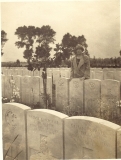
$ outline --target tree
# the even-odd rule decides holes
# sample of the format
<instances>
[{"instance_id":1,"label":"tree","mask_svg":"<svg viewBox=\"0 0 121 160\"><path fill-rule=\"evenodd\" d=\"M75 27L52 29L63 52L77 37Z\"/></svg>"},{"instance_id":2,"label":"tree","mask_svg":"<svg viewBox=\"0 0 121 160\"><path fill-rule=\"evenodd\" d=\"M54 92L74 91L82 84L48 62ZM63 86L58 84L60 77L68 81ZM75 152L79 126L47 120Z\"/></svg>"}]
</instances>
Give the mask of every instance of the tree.
<instances>
[{"instance_id":1,"label":"tree","mask_svg":"<svg viewBox=\"0 0 121 160\"><path fill-rule=\"evenodd\" d=\"M7 33L3 30L1 32L1 55L5 54L2 52L4 51L2 51L5 44L8 40L6 37L7 37Z\"/></svg>"},{"instance_id":2,"label":"tree","mask_svg":"<svg viewBox=\"0 0 121 160\"><path fill-rule=\"evenodd\" d=\"M48 59L50 55L50 52L52 48L48 45L51 43L54 43L55 39L54 38L56 32L48 25L46 26L42 26L41 28L32 26L25 27L27 26L20 27L16 29L15 35L17 35L20 40L15 43L16 46L18 46L18 48L22 48L25 47L24 54L23 52L24 56L23 56L26 60L27 58L28 65L29 67L27 68L33 70L42 67L46 67L47 65ZM35 46L35 51L34 49Z\"/></svg>"},{"instance_id":3,"label":"tree","mask_svg":"<svg viewBox=\"0 0 121 160\"><path fill-rule=\"evenodd\" d=\"M36 27L35 29L35 26L31 26L25 27L27 26L19 27L17 28L15 34L16 35L19 37L17 38L21 40L19 41L18 41L14 44L20 48L25 48L24 52L22 53L24 54L23 56L26 60L27 58L28 65L28 69L32 71L38 69L39 71L42 66L43 68L43 82L44 88L45 100L47 100L46 88L46 69L48 66L52 61L49 57L50 56L50 52L52 48L48 45L51 43L54 43L55 40L54 37L56 33L49 25L45 26L40 27L42 28ZM47 106L47 101L46 102L46 108Z\"/></svg>"}]
</instances>

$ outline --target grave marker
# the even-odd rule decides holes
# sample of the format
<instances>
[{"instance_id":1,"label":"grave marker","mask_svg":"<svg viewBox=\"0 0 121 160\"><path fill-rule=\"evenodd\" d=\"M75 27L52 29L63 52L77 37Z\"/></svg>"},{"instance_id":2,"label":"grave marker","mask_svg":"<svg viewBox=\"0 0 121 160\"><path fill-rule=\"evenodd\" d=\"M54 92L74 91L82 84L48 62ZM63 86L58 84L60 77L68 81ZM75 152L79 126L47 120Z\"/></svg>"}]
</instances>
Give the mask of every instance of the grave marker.
<instances>
[{"instance_id":1,"label":"grave marker","mask_svg":"<svg viewBox=\"0 0 121 160\"><path fill-rule=\"evenodd\" d=\"M59 78L61 79L57 81L56 86L56 107L57 111L64 112L66 106L68 106L69 102L68 103L69 99L69 79L63 78Z\"/></svg>"},{"instance_id":2,"label":"grave marker","mask_svg":"<svg viewBox=\"0 0 121 160\"><path fill-rule=\"evenodd\" d=\"M61 78L65 78L66 77L66 73L65 68L60 68L60 72Z\"/></svg>"},{"instance_id":3,"label":"grave marker","mask_svg":"<svg viewBox=\"0 0 121 160\"><path fill-rule=\"evenodd\" d=\"M60 72L59 68L54 68L53 71L53 84L56 84L56 80L57 82L60 78Z\"/></svg>"},{"instance_id":4,"label":"grave marker","mask_svg":"<svg viewBox=\"0 0 121 160\"><path fill-rule=\"evenodd\" d=\"M114 72L114 79L120 81L121 83L121 71L118 71L118 70Z\"/></svg>"},{"instance_id":5,"label":"grave marker","mask_svg":"<svg viewBox=\"0 0 121 160\"><path fill-rule=\"evenodd\" d=\"M40 77L36 76L36 78L34 75L32 78L31 76L31 80L32 94L32 103L33 105L37 105L38 104L39 106L40 100Z\"/></svg>"},{"instance_id":6,"label":"grave marker","mask_svg":"<svg viewBox=\"0 0 121 160\"><path fill-rule=\"evenodd\" d=\"M96 70L95 73L94 79L104 80L103 79L103 71L100 71Z\"/></svg>"},{"instance_id":7,"label":"grave marker","mask_svg":"<svg viewBox=\"0 0 121 160\"><path fill-rule=\"evenodd\" d=\"M8 75L8 77L6 74L4 81L5 82L4 85L5 90L4 95L5 93L5 98L11 99L11 98L13 94L13 86L14 82L12 76Z\"/></svg>"},{"instance_id":8,"label":"grave marker","mask_svg":"<svg viewBox=\"0 0 121 160\"><path fill-rule=\"evenodd\" d=\"M32 90L31 81L31 77L29 76L22 76L21 79L21 87L22 95L21 99L22 103L23 103L30 106L32 105Z\"/></svg>"},{"instance_id":9,"label":"grave marker","mask_svg":"<svg viewBox=\"0 0 121 160\"><path fill-rule=\"evenodd\" d=\"M22 92L21 91L21 77L23 76L18 75L14 75L13 78L14 83L15 82L13 86L13 96L15 97L16 101L16 102L20 103L21 101Z\"/></svg>"},{"instance_id":10,"label":"grave marker","mask_svg":"<svg viewBox=\"0 0 121 160\"><path fill-rule=\"evenodd\" d=\"M63 159L63 119L69 117L66 115L55 111L44 109L40 109L36 110L28 111L27 118L27 128L28 134L27 132L28 142L28 160L56 160Z\"/></svg>"},{"instance_id":11,"label":"grave marker","mask_svg":"<svg viewBox=\"0 0 121 160\"><path fill-rule=\"evenodd\" d=\"M107 79L114 79L114 71L104 70L103 74L104 76L104 80Z\"/></svg>"},{"instance_id":12,"label":"grave marker","mask_svg":"<svg viewBox=\"0 0 121 160\"><path fill-rule=\"evenodd\" d=\"M83 104L84 106L83 101L83 93L84 95L83 90L83 80L82 82L79 78L76 78L72 79L69 83L69 108L66 107L68 106L65 106L65 110L68 109L68 111L66 111L72 113L72 116L74 113L81 114L82 116L83 112ZM67 114L68 114L68 113L64 112Z\"/></svg>"},{"instance_id":13,"label":"grave marker","mask_svg":"<svg viewBox=\"0 0 121 160\"><path fill-rule=\"evenodd\" d=\"M26 151L27 143L26 136L27 132L26 127L26 112L31 109L30 108L24 105L17 103L5 103L7 104L3 104L2 111L2 118L3 126L2 130L3 134L3 152L4 160L14 160L12 159L19 160L27 160L27 149Z\"/></svg>"},{"instance_id":14,"label":"grave marker","mask_svg":"<svg viewBox=\"0 0 121 160\"><path fill-rule=\"evenodd\" d=\"M121 158L121 127L117 132L117 158Z\"/></svg>"},{"instance_id":15,"label":"grave marker","mask_svg":"<svg viewBox=\"0 0 121 160\"><path fill-rule=\"evenodd\" d=\"M22 77L23 73L23 69L19 68L18 71L18 75L21 75Z\"/></svg>"},{"instance_id":16,"label":"grave marker","mask_svg":"<svg viewBox=\"0 0 121 160\"><path fill-rule=\"evenodd\" d=\"M116 102L120 100L120 82L115 80L104 80L102 81L101 82L101 116L103 119L110 120L112 118L116 111Z\"/></svg>"},{"instance_id":17,"label":"grave marker","mask_svg":"<svg viewBox=\"0 0 121 160\"><path fill-rule=\"evenodd\" d=\"M64 126L65 130L64 132L65 134L64 140L65 138L65 159L115 159L116 157L116 148L117 150L116 143L117 145L116 138L117 131L120 127L120 126L105 120L100 119L92 117L80 116L76 116L74 117L67 118L64 120L65 128Z\"/></svg>"},{"instance_id":18,"label":"grave marker","mask_svg":"<svg viewBox=\"0 0 121 160\"><path fill-rule=\"evenodd\" d=\"M91 80L85 80L84 83L84 90L85 88L84 94L85 110L85 114L89 116L96 117L98 117L99 119L100 115L100 108L101 102L100 104L101 100L101 81L99 80L93 80L89 79Z\"/></svg>"},{"instance_id":19,"label":"grave marker","mask_svg":"<svg viewBox=\"0 0 121 160\"><path fill-rule=\"evenodd\" d=\"M1 76L3 77L1 77L2 81L1 84L2 82L2 97L5 97L5 75L2 74Z\"/></svg>"}]
</instances>

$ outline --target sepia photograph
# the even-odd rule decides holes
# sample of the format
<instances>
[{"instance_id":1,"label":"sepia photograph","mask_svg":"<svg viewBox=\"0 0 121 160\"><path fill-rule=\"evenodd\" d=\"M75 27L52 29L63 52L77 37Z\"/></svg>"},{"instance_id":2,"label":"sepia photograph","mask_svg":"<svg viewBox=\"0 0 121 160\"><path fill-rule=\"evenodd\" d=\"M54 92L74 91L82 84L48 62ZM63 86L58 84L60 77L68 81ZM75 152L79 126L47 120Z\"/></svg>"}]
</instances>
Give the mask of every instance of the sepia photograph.
<instances>
[{"instance_id":1,"label":"sepia photograph","mask_svg":"<svg viewBox=\"0 0 121 160\"><path fill-rule=\"evenodd\" d=\"M1 5L1 145L1 160L70 160L93 159L121 159L121 41L120 25L121 19L121 0L59 0L48 0L22 1L0 1Z\"/></svg>"}]
</instances>

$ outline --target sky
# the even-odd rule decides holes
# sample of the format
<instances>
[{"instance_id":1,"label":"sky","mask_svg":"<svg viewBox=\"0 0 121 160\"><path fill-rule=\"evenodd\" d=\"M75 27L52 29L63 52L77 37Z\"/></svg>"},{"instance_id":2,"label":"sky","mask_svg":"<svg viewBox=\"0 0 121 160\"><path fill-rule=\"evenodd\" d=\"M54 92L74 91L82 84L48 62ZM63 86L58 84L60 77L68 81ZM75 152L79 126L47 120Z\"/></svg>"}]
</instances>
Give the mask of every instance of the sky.
<instances>
[{"instance_id":1,"label":"sky","mask_svg":"<svg viewBox=\"0 0 121 160\"><path fill-rule=\"evenodd\" d=\"M44 25L50 25L52 29L56 32L55 39L56 39L55 43L61 43L64 34L69 33L72 35L79 36L84 35L87 41L90 57L96 56L94 57L100 58L119 57L120 45L120 0L82 0L78 1L39 1L31 2L27 1L21 2L1 2L1 29L5 31L7 34L8 41L6 43L3 49L4 54L1 60L4 61L15 61L18 59L21 61L27 61L23 57L23 49L19 49L15 46L15 42L19 40L14 34L17 28L24 25L29 26L31 25L37 27L41 27ZM53 55L54 51L52 50L51 54Z\"/></svg>"}]
</instances>

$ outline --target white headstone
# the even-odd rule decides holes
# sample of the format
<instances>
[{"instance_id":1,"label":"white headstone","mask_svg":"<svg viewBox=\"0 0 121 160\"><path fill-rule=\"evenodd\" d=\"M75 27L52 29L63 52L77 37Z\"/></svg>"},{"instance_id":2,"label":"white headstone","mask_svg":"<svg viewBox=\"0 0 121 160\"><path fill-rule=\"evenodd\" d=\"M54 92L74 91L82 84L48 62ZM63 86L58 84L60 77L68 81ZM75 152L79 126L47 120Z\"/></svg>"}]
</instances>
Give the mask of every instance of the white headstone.
<instances>
[{"instance_id":1,"label":"white headstone","mask_svg":"<svg viewBox=\"0 0 121 160\"><path fill-rule=\"evenodd\" d=\"M23 70L24 69L20 68L18 70L18 75L22 75L21 76L23 75Z\"/></svg>"},{"instance_id":2,"label":"white headstone","mask_svg":"<svg viewBox=\"0 0 121 160\"><path fill-rule=\"evenodd\" d=\"M121 83L121 71L116 70L114 73L114 79L120 81Z\"/></svg>"},{"instance_id":3,"label":"white headstone","mask_svg":"<svg viewBox=\"0 0 121 160\"><path fill-rule=\"evenodd\" d=\"M32 94L32 104L34 105L39 105L40 101L40 77L38 76L35 77L34 75L32 78L31 76L31 80ZM38 107L39 107L40 106L38 106Z\"/></svg>"},{"instance_id":4,"label":"white headstone","mask_svg":"<svg viewBox=\"0 0 121 160\"><path fill-rule=\"evenodd\" d=\"M64 136L65 144L65 159L113 159L117 158L116 155L117 150L116 133L120 126L105 120L100 119L92 117L82 116L74 116L76 117L72 117L66 118L64 124L65 124L64 128L65 138Z\"/></svg>"},{"instance_id":5,"label":"white headstone","mask_svg":"<svg viewBox=\"0 0 121 160\"><path fill-rule=\"evenodd\" d=\"M6 160L27 160L27 141L26 137L27 135L26 112L31 109L30 108L24 105L17 103L5 103L7 104L3 104L2 111L2 118L3 126L2 130L3 134L3 159Z\"/></svg>"},{"instance_id":6,"label":"white headstone","mask_svg":"<svg viewBox=\"0 0 121 160\"><path fill-rule=\"evenodd\" d=\"M117 158L119 159L120 158L121 160L121 127L117 132Z\"/></svg>"},{"instance_id":7,"label":"white headstone","mask_svg":"<svg viewBox=\"0 0 121 160\"><path fill-rule=\"evenodd\" d=\"M32 102L32 90L31 81L31 77L29 76L22 76L21 79L21 87L22 95L21 99L22 103L27 105L31 106Z\"/></svg>"},{"instance_id":8,"label":"white headstone","mask_svg":"<svg viewBox=\"0 0 121 160\"><path fill-rule=\"evenodd\" d=\"M103 71L97 71L96 69L94 79L104 80L103 79Z\"/></svg>"},{"instance_id":9,"label":"white headstone","mask_svg":"<svg viewBox=\"0 0 121 160\"><path fill-rule=\"evenodd\" d=\"M101 102L100 104L101 100L101 81L99 80L85 80L84 83L84 94L85 110L85 115L89 116L96 117L100 118L100 114Z\"/></svg>"},{"instance_id":10,"label":"white headstone","mask_svg":"<svg viewBox=\"0 0 121 160\"><path fill-rule=\"evenodd\" d=\"M103 72L104 76L104 80L107 79L114 79L114 71L108 71L110 70L106 71L106 70Z\"/></svg>"},{"instance_id":11,"label":"white headstone","mask_svg":"<svg viewBox=\"0 0 121 160\"><path fill-rule=\"evenodd\" d=\"M61 111L62 112L63 111L64 112L66 106L68 106L69 102L68 103L69 99L69 79L63 78L59 78L61 79L57 81L56 84L56 107L57 111Z\"/></svg>"},{"instance_id":12,"label":"white headstone","mask_svg":"<svg viewBox=\"0 0 121 160\"><path fill-rule=\"evenodd\" d=\"M63 128L63 119L68 117L67 115L51 110L43 109L39 109L37 110L33 110L28 112L27 117L27 125L28 149L28 160L56 160L63 159L63 139L64 135Z\"/></svg>"},{"instance_id":13,"label":"white headstone","mask_svg":"<svg viewBox=\"0 0 121 160\"><path fill-rule=\"evenodd\" d=\"M76 78L72 79L69 83L69 107L67 106L65 106L65 110L68 110L64 113L71 115L71 114L74 115L79 114L77 115L82 115L83 113L83 106L84 108L83 99L83 94L84 96L83 87L83 80L82 82L79 78Z\"/></svg>"},{"instance_id":14,"label":"white headstone","mask_svg":"<svg viewBox=\"0 0 121 160\"><path fill-rule=\"evenodd\" d=\"M21 90L21 77L23 76L18 75L14 75L13 78L14 83L13 88L13 97L16 97L14 99L16 100L14 101L20 103L21 101L21 93L22 95Z\"/></svg>"},{"instance_id":15,"label":"white headstone","mask_svg":"<svg viewBox=\"0 0 121 160\"><path fill-rule=\"evenodd\" d=\"M11 98L13 94L13 88L14 82L12 76L7 76L6 74L5 78L5 82L4 80L5 84L4 82L5 92L4 91L5 94L5 98L11 99Z\"/></svg>"},{"instance_id":16,"label":"white headstone","mask_svg":"<svg viewBox=\"0 0 121 160\"><path fill-rule=\"evenodd\" d=\"M60 69L58 68L54 68L53 71L53 84L56 84L56 80L57 82L60 78Z\"/></svg>"},{"instance_id":17,"label":"white headstone","mask_svg":"<svg viewBox=\"0 0 121 160\"><path fill-rule=\"evenodd\" d=\"M120 82L115 80L105 80L101 81L101 112L102 118L107 120L111 120L112 117L116 110L116 102L120 100Z\"/></svg>"},{"instance_id":18,"label":"white headstone","mask_svg":"<svg viewBox=\"0 0 121 160\"><path fill-rule=\"evenodd\" d=\"M1 81L2 85L2 97L5 97L5 75L2 74L1 76L2 82Z\"/></svg>"}]
</instances>

